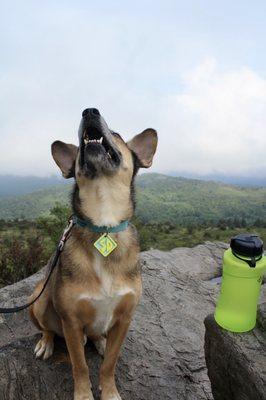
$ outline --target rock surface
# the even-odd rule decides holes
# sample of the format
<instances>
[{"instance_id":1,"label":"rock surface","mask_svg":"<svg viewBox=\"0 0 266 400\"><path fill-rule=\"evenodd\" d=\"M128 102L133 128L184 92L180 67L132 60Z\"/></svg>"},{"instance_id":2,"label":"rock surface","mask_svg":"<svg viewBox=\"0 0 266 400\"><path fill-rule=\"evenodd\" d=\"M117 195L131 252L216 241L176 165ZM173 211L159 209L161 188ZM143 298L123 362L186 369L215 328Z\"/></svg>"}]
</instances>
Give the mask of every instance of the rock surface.
<instances>
[{"instance_id":1,"label":"rock surface","mask_svg":"<svg viewBox=\"0 0 266 400\"><path fill-rule=\"evenodd\" d=\"M191 248L180 248L167 252L152 250L141 253L143 273L143 298L137 310L119 360L116 376L122 398L126 400L162 400L212 400L210 383L207 374L204 353L204 317L213 312L219 288L216 278L221 275L221 259L226 246L222 243L208 243ZM64 341L57 339L55 355L48 361L34 360L33 349L39 336L28 318L27 312L22 312L15 315L0 316L0 400L41 400L72 399L72 376ZM8 306L23 303L42 274L42 271L25 280L0 290L0 304ZM87 345L87 358L90 368L95 399L99 398L98 387L98 372L101 359L91 345Z\"/></svg>"},{"instance_id":2,"label":"rock surface","mask_svg":"<svg viewBox=\"0 0 266 400\"><path fill-rule=\"evenodd\" d=\"M266 317L266 285L264 284L262 288L262 293L261 298L265 302L261 304L256 327L252 331L242 334L235 334L227 331L219 327L215 321L213 315L209 315L205 320L206 331L205 338L205 351L209 377L210 377L213 395L215 400L266 400L266 331L265 327Z\"/></svg>"}]
</instances>

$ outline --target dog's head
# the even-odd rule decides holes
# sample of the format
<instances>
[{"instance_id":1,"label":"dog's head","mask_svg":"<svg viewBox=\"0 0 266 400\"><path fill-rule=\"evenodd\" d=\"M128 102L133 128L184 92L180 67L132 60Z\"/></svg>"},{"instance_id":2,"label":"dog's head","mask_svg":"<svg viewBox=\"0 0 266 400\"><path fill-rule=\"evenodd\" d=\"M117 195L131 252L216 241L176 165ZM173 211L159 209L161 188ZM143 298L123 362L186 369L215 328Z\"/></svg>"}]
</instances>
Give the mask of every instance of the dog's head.
<instances>
[{"instance_id":1,"label":"dog's head","mask_svg":"<svg viewBox=\"0 0 266 400\"><path fill-rule=\"evenodd\" d=\"M104 119L100 114L98 110L94 108L90 108L83 111L79 129L79 146L57 141L52 144L52 154L56 163L60 168L65 178L75 177L77 181L86 178L90 180L106 176L112 177L118 175L127 176L129 183L140 167L147 168L151 166L157 145L157 132L153 129L147 129L137 135L127 143L122 138L119 134L110 130Z\"/></svg>"}]
</instances>

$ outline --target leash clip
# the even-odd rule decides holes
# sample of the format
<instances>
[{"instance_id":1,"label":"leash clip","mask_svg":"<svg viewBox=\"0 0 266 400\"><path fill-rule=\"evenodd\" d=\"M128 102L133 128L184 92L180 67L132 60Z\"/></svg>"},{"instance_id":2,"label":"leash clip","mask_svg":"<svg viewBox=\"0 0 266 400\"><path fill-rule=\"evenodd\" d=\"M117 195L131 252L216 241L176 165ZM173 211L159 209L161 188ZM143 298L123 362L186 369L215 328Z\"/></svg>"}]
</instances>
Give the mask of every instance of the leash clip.
<instances>
[{"instance_id":1,"label":"leash clip","mask_svg":"<svg viewBox=\"0 0 266 400\"><path fill-rule=\"evenodd\" d=\"M59 242L58 247L58 248L61 253L63 249L66 241L73 226L74 226L74 222L73 218L71 218L67 226L63 232L62 236Z\"/></svg>"}]
</instances>

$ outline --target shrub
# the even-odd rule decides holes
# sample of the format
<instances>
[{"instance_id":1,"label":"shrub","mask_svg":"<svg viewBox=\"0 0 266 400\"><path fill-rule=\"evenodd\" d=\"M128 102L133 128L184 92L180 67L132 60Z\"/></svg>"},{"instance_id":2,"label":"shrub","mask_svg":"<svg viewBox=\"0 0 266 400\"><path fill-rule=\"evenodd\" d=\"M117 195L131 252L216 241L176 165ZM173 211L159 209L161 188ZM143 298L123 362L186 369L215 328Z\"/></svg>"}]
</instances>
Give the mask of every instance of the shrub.
<instances>
[{"instance_id":1,"label":"shrub","mask_svg":"<svg viewBox=\"0 0 266 400\"><path fill-rule=\"evenodd\" d=\"M46 262L46 256L42 242L39 236L34 234L25 238L22 236L8 236L1 239L0 244L0 284L2 285L11 284L22 279L23 279L39 270Z\"/></svg>"}]
</instances>

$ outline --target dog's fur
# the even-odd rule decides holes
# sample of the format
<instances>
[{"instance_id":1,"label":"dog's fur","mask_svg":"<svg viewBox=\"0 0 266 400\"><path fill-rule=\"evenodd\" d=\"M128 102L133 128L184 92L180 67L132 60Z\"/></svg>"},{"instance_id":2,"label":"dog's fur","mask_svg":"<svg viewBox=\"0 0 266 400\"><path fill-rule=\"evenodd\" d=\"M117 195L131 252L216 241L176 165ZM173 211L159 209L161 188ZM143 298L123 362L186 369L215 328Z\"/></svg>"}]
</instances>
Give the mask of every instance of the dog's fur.
<instances>
[{"instance_id":1,"label":"dog's fur","mask_svg":"<svg viewBox=\"0 0 266 400\"><path fill-rule=\"evenodd\" d=\"M84 345L87 337L94 341L97 349L104 357L100 372L101 400L116 400L121 399L116 387L114 375L119 352L128 330L134 310L140 299L142 287L139 266L139 245L135 228L131 224L126 230L115 234L110 234L119 245L106 259L92 246L100 235L78 226L74 226L59 261L46 290L30 309L30 314L34 323L42 332L42 336L35 349L36 356L46 359L52 355L54 334L63 336L66 341L71 360L74 380L74 400L92 400L93 396L89 379L89 373L84 353ZM120 136L111 131L110 142L120 158L119 165L112 165L108 170L108 161L103 169L96 146L90 145L87 150L82 139L79 148L59 141L52 144L52 155L66 177L75 176L75 185L73 193L73 211L82 218L87 218L97 225L116 226L122 221L132 217L134 210L134 178L139 167L150 167L157 144L157 133L152 129L147 129L126 144ZM42 287L43 281L37 285L31 299L35 297Z\"/></svg>"}]
</instances>

